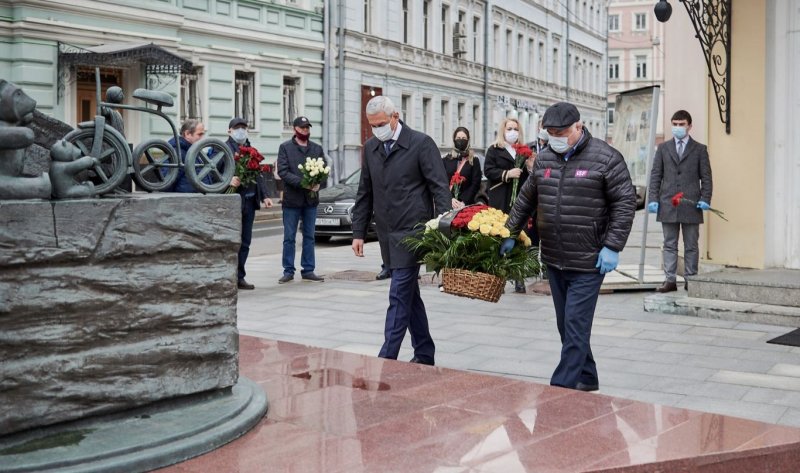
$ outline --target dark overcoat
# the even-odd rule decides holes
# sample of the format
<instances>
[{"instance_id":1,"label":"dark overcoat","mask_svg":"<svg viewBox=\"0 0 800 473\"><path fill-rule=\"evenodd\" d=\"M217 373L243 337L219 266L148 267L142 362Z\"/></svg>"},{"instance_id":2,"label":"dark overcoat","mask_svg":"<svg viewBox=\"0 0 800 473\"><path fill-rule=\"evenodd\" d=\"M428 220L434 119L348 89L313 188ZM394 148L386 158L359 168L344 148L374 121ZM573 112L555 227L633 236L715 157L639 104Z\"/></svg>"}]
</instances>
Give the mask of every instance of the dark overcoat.
<instances>
[{"instance_id":1,"label":"dark overcoat","mask_svg":"<svg viewBox=\"0 0 800 473\"><path fill-rule=\"evenodd\" d=\"M374 137L365 142L360 182L353 213L353 239L364 239L371 218L374 212L376 225L383 261L387 267L392 269L413 267L418 264L418 259L401 241L406 237L418 231L420 225L440 214L451 209L451 196L445 171L438 148L429 136L411 129L401 122L402 129L388 156L381 141Z\"/></svg>"},{"instance_id":2,"label":"dark overcoat","mask_svg":"<svg viewBox=\"0 0 800 473\"><path fill-rule=\"evenodd\" d=\"M690 138L685 145L683 157L679 158L677 153L675 140L671 139L659 145L656 152L650 177L650 186L648 190L648 202L659 202L657 217L658 222L697 224L703 223L703 212L694 205L682 203L677 207L673 206L671 201L673 196L680 192L684 192L684 197L696 203L701 200L711 205L712 191L712 175L709 157L706 146Z\"/></svg>"},{"instance_id":3,"label":"dark overcoat","mask_svg":"<svg viewBox=\"0 0 800 473\"><path fill-rule=\"evenodd\" d=\"M257 176L255 184L245 185L240 185L236 190L242 198L241 202L242 210L245 208L245 203L244 196L249 193L253 193L255 196L255 209L257 210L261 208L261 203L269 197L268 188L266 178L262 172ZM240 145L230 137L226 142L234 155L239 151ZM245 140L244 146L251 147L249 140Z\"/></svg>"},{"instance_id":4,"label":"dark overcoat","mask_svg":"<svg viewBox=\"0 0 800 473\"><path fill-rule=\"evenodd\" d=\"M515 158L503 147L498 147L492 144L487 150L485 158L484 168L484 172L487 178L489 188L488 193L489 205L506 213L510 211L511 205L511 201L514 179L507 178L507 172L515 167ZM518 180L517 191L518 193L527 179L529 174L525 165L522 165L522 174Z\"/></svg>"}]
</instances>

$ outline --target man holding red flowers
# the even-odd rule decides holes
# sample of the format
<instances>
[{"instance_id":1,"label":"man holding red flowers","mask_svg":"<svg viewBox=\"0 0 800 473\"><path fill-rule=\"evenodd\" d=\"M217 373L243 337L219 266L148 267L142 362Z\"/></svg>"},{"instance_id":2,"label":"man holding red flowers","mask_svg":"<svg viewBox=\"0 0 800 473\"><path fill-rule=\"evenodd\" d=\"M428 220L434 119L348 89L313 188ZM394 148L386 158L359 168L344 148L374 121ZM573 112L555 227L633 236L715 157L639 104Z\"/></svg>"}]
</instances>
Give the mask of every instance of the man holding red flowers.
<instances>
[{"instance_id":1,"label":"man holding red flowers","mask_svg":"<svg viewBox=\"0 0 800 473\"><path fill-rule=\"evenodd\" d=\"M665 281L656 291L662 293L677 291L676 276L678 256L678 236L683 233L684 253L684 277L697 274L699 258L699 226L703 221L703 211L709 210L712 193L712 176L709 156L706 146L693 140L689 135L692 125L692 117L686 110L678 110L671 118L673 139L664 142L658 146L651 171L648 193L648 212L657 213L657 220L661 223L664 237L663 254ZM680 198L673 202L673 198L679 192L695 205L681 205ZM688 289L688 282L683 286Z\"/></svg>"},{"instance_id":2,"label":"man holding red flowers","mask_svg":"<svg viewBox=\"0 0 800 473\"><path fill-rule=\"evenodd\" d=\"M248 257L252 236L252 232L256 209L260 209L262 204L267 208L272 207L273 203L269 196L265 177L259 172L254 183L242 183L240 176L234 176L231 182L231 187L236 189L241 197L242 224L241 229L241 243L238 255L238 266L237 273L238 281L237 285L238 289L252 290L255 286L245 281L245 264ZM242 149L252 148L248 139L248 123L244 118L236 117L231 120L229 124L227 144L235 156ZM259 171L264 168L258 167Z\"/></svg>"}]
</instances>

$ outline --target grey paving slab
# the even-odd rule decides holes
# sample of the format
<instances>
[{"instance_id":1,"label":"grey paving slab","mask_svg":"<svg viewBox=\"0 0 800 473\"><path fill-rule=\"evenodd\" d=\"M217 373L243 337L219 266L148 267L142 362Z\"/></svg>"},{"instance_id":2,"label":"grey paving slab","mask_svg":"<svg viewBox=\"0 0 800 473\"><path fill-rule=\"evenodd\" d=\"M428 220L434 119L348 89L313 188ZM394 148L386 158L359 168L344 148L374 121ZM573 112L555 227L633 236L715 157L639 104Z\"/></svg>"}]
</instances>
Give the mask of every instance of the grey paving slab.
<instances>
[{"instance_id":1,"label":"grey paving slab","mask_svg":"<svg viewBox=\"0 0 800 473\"><path fill-rule=\"evenodd\" d=\"M768 344L764 342L791 329L747 321L733 321L644 312L644 298L653 292L631 291L600 295L593 328L592 345L599 372L601 393L654 403L722 413L800 427L800 348ZM256 285L256 290L239 292L239 325L242 333L375 356L383 341L383 324L388 301L389 280L364 282L329 279L320 284L302 283L276 284L281 272L280 254L252 257L248 262L248 280ZM439 292L435 286L423 281L421 288L437 350L437 365L547 384L559 360L561 347L551 297L507 293L495 304L456 297ZM319 246L316 256L319 275L348 270L377 272L381 264L376 243L367 244L367 258L354 258L348 243ZM407 336L398 359L407 361L414 353ZM638 251L621 253L623 264L637 264ZM648 250L651 265L658 265L659 252ZM659 230L652 236L659 244L662 237Z\"/></svg>"}]
</instances>

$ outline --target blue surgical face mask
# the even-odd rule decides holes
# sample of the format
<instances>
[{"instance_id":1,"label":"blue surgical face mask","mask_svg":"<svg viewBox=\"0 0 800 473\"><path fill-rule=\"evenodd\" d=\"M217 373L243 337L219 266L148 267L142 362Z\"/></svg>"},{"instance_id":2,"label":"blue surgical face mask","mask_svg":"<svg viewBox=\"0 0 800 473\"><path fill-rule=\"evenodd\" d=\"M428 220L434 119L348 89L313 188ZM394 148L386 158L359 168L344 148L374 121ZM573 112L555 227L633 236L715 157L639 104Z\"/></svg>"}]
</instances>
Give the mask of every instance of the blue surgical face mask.
<instances>
[{"instance_id":1,"label":"blue surgical face mask","mask_svg":"<svg viewBox=\"0 0 800 473\"><path fill-rule=\"evenodd\" d=\"M240 144L244 143L248 137L248 131L244 128L237 128L231 131L231 136L236 143Z\"/></svg>"},{"instance_id":2,"label":"blue surgical face mask","mask_svg":"<svg viewBox=\"0 0 800 473\"><path fill-rule=\"evenodd\" d=\"M557 153L562 154L568 151L572 147L568 142L574 131L566 136L560 137L549 135L549 139L548 143L551 149Z\"/></svg>"},{"instance_id":3,"label":"blue surgical face mask","mask_svg":"<svg viewBox=\"0 0 800 473\"><path fill-rule=\"evenodd\" d=\"M681 126L672 126L672 132L673 136L679 140L681 140L686 137L687 133L687 131L685 127Z\"/></svg>"}]
</instances>

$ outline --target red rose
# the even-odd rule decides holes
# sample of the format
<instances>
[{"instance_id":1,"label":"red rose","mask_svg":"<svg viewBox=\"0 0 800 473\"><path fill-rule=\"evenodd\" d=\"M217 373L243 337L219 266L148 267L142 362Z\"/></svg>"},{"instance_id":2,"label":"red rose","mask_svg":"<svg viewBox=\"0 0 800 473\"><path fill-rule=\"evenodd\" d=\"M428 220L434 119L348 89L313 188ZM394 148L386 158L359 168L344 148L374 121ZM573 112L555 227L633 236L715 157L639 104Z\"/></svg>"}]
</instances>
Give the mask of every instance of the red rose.
<instances>
[{"instance_id":1,"label":"red rose","mask_svg":"<svg viewBox=\"0 0 800 473\"><path fill-rule=\"evenodd\" d=\"M247 168L251 170L259 170L260 168L260 164L256 157L251 157L249 161L247 163Z\"/></svg>"},{"instance_id":2,"label":"red rose","mask_svg":"<svg viewBox=\"0 0 800 473\"><path fill-rule=\"evenodd\" d=\"M679 192L672 197L671 202L674 207L678 207L680 204L682 197L683 199L684 194L683 192Z\"/></svg>"}]
</instances>

